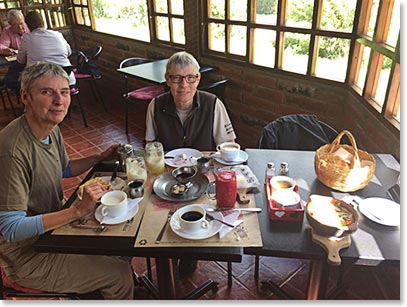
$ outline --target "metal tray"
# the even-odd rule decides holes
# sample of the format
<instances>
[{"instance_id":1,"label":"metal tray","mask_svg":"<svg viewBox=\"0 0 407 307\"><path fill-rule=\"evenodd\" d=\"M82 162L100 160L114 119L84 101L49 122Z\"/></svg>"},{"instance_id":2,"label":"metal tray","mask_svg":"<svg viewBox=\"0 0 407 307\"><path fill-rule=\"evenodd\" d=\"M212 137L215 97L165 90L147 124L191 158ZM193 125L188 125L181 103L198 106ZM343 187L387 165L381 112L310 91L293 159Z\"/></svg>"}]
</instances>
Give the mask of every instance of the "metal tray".
<instances>
[{"instance_id":1,"label":"metal tray","mask_svg":"<svg viewBox=\"0 0 407 307\"><path fill-rule=\"evenodd\" d=\"M209 183L208 178L204 175L200 173L196 174L191 181L193 185L184 193L180 195L176 195L171 192L171 187L177 183L173 176L169 173L165 173L157 177L153 185L153 190L156 195L161 198L166 200L182 202L189 201L199 198L206 190Z\"/></svg>"}]
</instances>

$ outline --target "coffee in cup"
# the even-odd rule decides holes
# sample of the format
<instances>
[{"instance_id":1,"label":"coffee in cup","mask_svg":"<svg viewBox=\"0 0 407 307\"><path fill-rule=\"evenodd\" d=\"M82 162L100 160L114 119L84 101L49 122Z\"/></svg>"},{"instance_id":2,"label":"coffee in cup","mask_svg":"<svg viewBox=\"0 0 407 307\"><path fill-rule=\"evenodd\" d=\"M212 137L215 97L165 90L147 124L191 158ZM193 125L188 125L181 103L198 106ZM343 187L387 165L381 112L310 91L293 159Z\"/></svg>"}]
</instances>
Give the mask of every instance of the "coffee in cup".
<instances>
[{"instance_id":1,"label":"coffee in cup","mask_svg":"<svg viewBox=\"0 0 407 307\"><path fill-rule=\"evenodd\" d=\"M225 142L217 146L217 151L219 151L222 159L227 162L233 162L237 160L238 160L240 152L240 146L238 143L232 142Z\"/></svg>"},{"instance_id":2,"label":"coffee in cup","mask_svg":"<svg viewBox=\"0 0 407 307\"><path fill-rule=\"evenodd\" d=\"M209 227L209 223L206 219L206 210L202 206L198 205L188 205L178 210L178 214L180 227L184 232L193 234L198 232Z\"/></svg>"},{"instance_id":3,"label":"coffee in cup","mask_svg":"<svg viewBox=\"0 0 407 307\"><path fill-rule=\"evenodd\" d=\"M114 190L116 191L110 191L104 194L101 199L101 212L103 216L116 217L120 216L126 213L127 209L127 196L126 192Z\"/></svg>"},{"instance_id":4,"label":"coffee in cup","mask_svg":"<svg viewBox=\"0 0 407 307\"><path fill-rule=\"evenodd\" d=\"M296 183L294 179L290 177L286 176L275 176L270 179L270 184L273 190L273 191L282 190L294 190Z\"/></svg>"}]
</instances>

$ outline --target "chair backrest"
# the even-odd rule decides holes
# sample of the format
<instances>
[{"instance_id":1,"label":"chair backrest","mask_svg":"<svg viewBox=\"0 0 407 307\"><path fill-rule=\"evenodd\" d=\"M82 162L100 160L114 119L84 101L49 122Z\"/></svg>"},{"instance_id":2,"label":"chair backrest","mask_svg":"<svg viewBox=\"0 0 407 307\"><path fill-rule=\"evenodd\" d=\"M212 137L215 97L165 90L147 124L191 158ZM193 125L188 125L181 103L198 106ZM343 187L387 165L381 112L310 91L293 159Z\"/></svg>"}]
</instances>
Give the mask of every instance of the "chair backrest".
<instances>
[{"instance_id":1,"label":"chair backrest","mask_svg":"<svg viewBox=\"0 0 407 307\"><path fill-rule=\"evenodd\" d=\"M102 50L102 46L97 46L90 48L83 51L79 51L78 53L77 62L77 72L81 74L87 74L91 75L96 79L100 79L101 75L99 69L94 62L97 60Z\"/></svg>"},{"instance_id":2,"label":"chair backrest","mask_svg":"<svg viewBox=\"0 0 407 307\"><path fill-rule=\"evenodd\" d=\"M152 62L152 60L145 58L135 57L131 57L133 58L129 58L125 59L120 63L119 68L123 68L131 66L133 66L145 63Z\"/></svg>"},{"instance_id":3,"label":"chair backrest","mask_svg":"<svg viewBox=\"0 0 407 307\"><path fill-rule=\"evenodd\" d=\"M209 92L215 94L220 99L223 101L224 101L224 94L226 85L229 81L229 79L221 79L223 80L214 81L210 83L205 83L199 87L197 88L200 90Z\"/></svg>"},{"instance_id":4,"label":"chair backrest","mask_svg":"<svg viewBox=\"0 0 407 307\"><path fill-rule=\"evenodd\" d=\"M332 142L338 133L334 128L323 122L318 120L315 115L301 114L293 114L280 117L265 126L257 144L257 148L271 149L294 150L315 150L324 145Z\"/></svg>"}]
</instances>

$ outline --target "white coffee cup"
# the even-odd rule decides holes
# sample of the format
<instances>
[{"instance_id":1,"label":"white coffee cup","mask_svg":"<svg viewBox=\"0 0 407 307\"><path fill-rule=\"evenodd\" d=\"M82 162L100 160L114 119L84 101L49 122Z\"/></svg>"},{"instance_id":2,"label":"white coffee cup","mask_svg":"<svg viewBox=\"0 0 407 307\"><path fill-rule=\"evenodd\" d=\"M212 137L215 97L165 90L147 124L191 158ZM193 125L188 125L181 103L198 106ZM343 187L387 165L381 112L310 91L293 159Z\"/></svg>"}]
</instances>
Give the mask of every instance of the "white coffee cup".
<instances>
[{"instance_id":1,"label":"white coffee cup","mask_svg":"<svg viewBox=\"0 0 407 307\"><path fill-rule=\"evenodd\" d=\"M293 178L286 176L275 176L270 179L270 184L273 190L290 190L290 191L294 190L295 186L296 186L296 182Z\"/></svg>"},{"instance_id":2,"label":"white coffee cup","mask_svg":"<svg viewBox=\"0 0 407 307\"><path fill-rule=\"evenodd\" d=\"M209 227L209 223L206 219L206 210L202 207L198 205L188 205L178 210L178 214L180 227L184 232L192 234L200 231Z\"/></svg>"},{"instance_id":3,"label":"white coffee cup","mask_svg":"<svg viewBox=\"0 0 407 307\"><path fill-rule=\"evenodd\" d=\"M225 142L217 146L217 151L219 151L220 155L223 160L228 162L232 162L236 161L239 157L240 150L240 146L238 143L232 142Z\"/></svg>"},{"instance_id":4,"label":"white coffee cup","mask_svg":"<svg viewBox=\"0 0 407 307\"><path fill-rule=\"evenodd\" d=\"M122 215L126 213L127 209L127 195L125 192L116 190L114 191L110 191L104 194L101 199L101 210L102 216L117 217Z\"/></svg>"},{"instance_id":5,"label":"white coffee cup","mask_svg":"<svg viewBox=\"0 0 407 307\"><path fill-rule=\"evenodd\" d=\"M300 195L296 192L292 190L282 189L274 191L271 196L274 201L275 201L275 205L276 207L285 208L296 208L298 205L300 201Z\"/></svg>"}]
</instances>

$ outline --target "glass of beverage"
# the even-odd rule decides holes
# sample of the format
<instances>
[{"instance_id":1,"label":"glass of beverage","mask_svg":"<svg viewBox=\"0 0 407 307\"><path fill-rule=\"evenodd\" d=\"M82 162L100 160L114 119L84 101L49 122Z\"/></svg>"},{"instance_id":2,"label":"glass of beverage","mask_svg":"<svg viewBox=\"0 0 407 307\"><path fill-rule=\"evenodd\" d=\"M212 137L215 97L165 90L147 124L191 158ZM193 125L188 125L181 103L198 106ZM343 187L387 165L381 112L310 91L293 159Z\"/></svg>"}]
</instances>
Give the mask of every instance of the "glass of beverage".
<instances>
[{"instance_id":1,"label":"glass of beverage","mask_svg":"<svg viewBox=\"0 0 407 307\"><path fill-rule=\"evenodd\" d=\"M159 142L150 142L152 143L147 143L145 149L145 153L147 168L150 174L155 175L159 175L163 173L165 169L164 150L162 144Z\"/></svg>"},{"instance_id":2,"label":"glass of beverage","mask_svg":"<svg viewBox=\"0 0 407 307\"><path fill-rule=\"evenodd\" d=\"M126 170L128 182L136 180L143 180L144 182L143 186L145 187L147 179L147 171L145 161L143 157L137 156L131 156L126 159Z\"/></svg>"}]
</instances>

